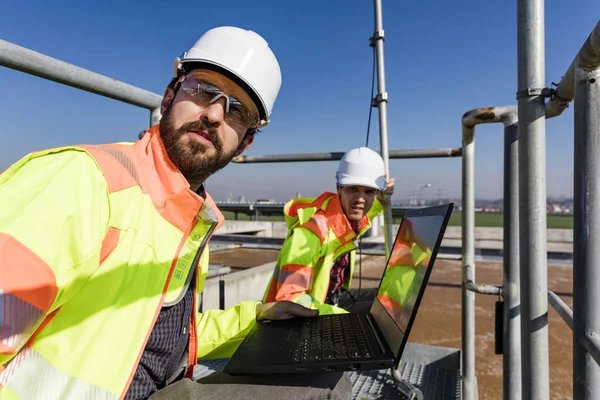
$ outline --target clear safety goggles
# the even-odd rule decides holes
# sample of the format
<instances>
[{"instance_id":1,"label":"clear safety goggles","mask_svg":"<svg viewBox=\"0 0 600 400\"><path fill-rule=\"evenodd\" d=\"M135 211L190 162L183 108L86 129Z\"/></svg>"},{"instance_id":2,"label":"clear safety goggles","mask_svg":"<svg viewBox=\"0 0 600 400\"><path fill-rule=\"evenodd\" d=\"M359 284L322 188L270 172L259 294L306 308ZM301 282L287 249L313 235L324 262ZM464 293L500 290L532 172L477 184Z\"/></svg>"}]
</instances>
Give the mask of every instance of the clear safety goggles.
<instances>
[{"instance_id":1,"label":"clear safety goggles","mask_svg":"<svg viewBox=\"0 0 600 400\"><path fill-rule=\"evenodd\" d=\"M228 123L238 125L250 129L256 128L260 122L260 118L246 107L239 100L232 96L226 94L222 90L215 86L197 79L189 74L187 75L182 75L179 80L182 89L193 98L196 103L203 107L207 107L222 98L226 100L225 109L225 119Z\"/></svg>"}]
</instances>

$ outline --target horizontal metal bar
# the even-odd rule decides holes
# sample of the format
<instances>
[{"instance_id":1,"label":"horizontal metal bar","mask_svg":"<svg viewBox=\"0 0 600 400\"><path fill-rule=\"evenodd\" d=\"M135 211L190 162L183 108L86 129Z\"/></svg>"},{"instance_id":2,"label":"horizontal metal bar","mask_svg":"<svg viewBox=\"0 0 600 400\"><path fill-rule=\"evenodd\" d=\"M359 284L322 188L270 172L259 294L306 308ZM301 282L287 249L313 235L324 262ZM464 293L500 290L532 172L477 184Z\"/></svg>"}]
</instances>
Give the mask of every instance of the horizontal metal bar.
<instances>
[{"instance_id":1,"label":"horizontal metal bar","mask_svg":"<svg viewBox=\"0 0 600 400\"><path fill-rule=\"evenodd\" d=\"M283 211L285 203L281 202L277 203L238 203L216 202L217 207L224 212L231 212L254 216L257 210L262 215L276 215L283 216ZM407 210L421 207L419 206L400 206L392 205L392 214L393 218L402 218Z\"/></svg>"},{"instance_id":2,"label":"horizontal metal bar","mask_svg":"<svg viewBox=\"0 0 600 400\"><path fill-rule=\"evenodd\" d=\"M151 92L116 80L56 59L0 39L0 65L66 85L150 110L157 110L160 106L162 96Z\"/></svg>"},{"instance_id":3,"label":"horizontal metal bar","mask_svg":"<svg viewBox=\"0 0 600 400\"><path fill-rule=\"evenodd\" d=\"M466 265L464 270L465 272L465 287L470 291L481 294L493 295L502 296L503 294L501 286L494 286L482 284L478 284L474 281L473 272L473 267L470 265Z\"/></svg>"},{"instance_id":4,"label":"horizontal metal bar","mask_svg":"<svg viewBox=\"0 0 600 400\"><path fill-rule=\"evenodd\" d=\"M340 161L345 152L328 152L325 153L282 154L251 156L241 156L235 157L232 161L236 163L267 163L290 162L321 161ZM389 159L403 159L426 158L460 157L463 154L461 148L441 148L439 149L423 149L401 150L389 150Z\"/></svg>"},{"instance_id":5,"label":"horizontal metal bar","mask_svg":"<svg viewBox=\"0 0 600 400\"><path fill-rule=\"evenodd\" d=\"M240 247L240 244L219 244L213 245L212 242L209 246L209 250L211 254L217 253L217 252L230 250L235 249Z\"/></svg>"},{"instance_id":6,"label":"horizontal metal bar","mask_svg":"<svg viewBox=\"0 0 600 400\"><path fill-rule=\"evenodd\" d=\"M473 109L466 112L462 117L462 124L468 128L472 128L479 124L496 123L502 122L506 126L513 124L517 121L517 106L496 106L494 107L485 107ZM464 137L464 134L462 139L469 143L472 141L472 137ZM468 131L469 136L474 134Z\"/></svg>"},{"instance_id":7,"label":"horizontal metal bar","mask_svg":"<svg viewBox=\"0 0 600 400\"><path fill-rule=\"evenodd\" d=\"M562 299L552 291L548 291L548 300L550 304L572 331L574 330L573 312L566 303L564 303ZM599 366L600 364L600 338L597 332L586 332L586 335L576 338L579 343L592 357Z\"/></svg>"},{"instance_id":8,"label":"horizontal metal bar","mask_svg":"<svg viewBox=\"0 0 600 400\"><path fill-rule=\"evenodd\" d=\"M220 265L216 266L212 266L214 267L209 269L206 276L208 278L216 276L225 275L230 273L231 271L231 267L229 266L225 266Z\"/></svg>"},{"instance_id":9,"label":"horizontal metal bar","mask_svg":"<svg viewBox=\"0 0 600 400\"><path fill-rule=\"evenodd\" d=\"M267 250L280 250L285 238L262 237L251 235L214 235L212 239L211 249L211 253L242 248L248 249ZM367 256L385 256L384 243L365 242L361 244L361 254ZM460 254L455 254L442 248L438 253L437 259L460 260Z\"/></svg>"}]
</instances>

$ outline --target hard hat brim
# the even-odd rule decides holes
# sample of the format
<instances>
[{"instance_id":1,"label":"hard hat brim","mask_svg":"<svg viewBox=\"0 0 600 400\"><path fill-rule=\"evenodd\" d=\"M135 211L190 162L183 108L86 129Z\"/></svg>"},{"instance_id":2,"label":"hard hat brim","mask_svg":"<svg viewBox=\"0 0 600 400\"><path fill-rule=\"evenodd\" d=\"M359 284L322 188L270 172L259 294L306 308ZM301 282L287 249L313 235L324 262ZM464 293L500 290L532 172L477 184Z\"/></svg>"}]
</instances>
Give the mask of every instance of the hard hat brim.
<instances>
[{"instance_id":1,"label":"hard hat brim","mask_svg":"<svg viewBox=\"0 0 600 400\"><path fill-rule=\"evenodd\" d=\"M385 190L385 178L382 187L380 182L375 182L371 179L364 179L353 177L349 177L347 178L341 178L337 179L337 184L342 187L347 186L363 186L379 190ZM376 180L379 181L380 179Z\"/></svg>"},{"instance_id":2,"label":"hard hat brim","mask_svg":"<svg viewBox=\"0 0 600 400\"><path fill-rule=\"evenodd\" d=\"M261 121L258 127L266 126L269 122L266 105L264 103L261 97L253 86L233 71L220 64L210 61L202 59L187 59L183 62L181 62L182 69L187 73L195 69L208 69L219 73L229 78L237 84L248 94L258 110Z\"/></svg>"}]
</instances>

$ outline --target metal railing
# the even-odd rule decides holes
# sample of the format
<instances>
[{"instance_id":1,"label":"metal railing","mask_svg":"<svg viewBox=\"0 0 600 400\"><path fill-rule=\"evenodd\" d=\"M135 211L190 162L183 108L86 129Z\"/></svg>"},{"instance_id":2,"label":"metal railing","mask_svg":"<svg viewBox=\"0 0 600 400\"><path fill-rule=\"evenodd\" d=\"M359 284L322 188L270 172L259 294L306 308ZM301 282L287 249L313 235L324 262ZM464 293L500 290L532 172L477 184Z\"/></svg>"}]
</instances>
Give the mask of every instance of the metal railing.
<instances>
[{"instance_id":1,"label":"metal railing","mask_svg":"<svg viewBox=\"0 0 600 400\"><path fill-rule=\"evenodd\" d=\"M596 312L600 299L600 255L597 251L600 243L600 21L595 27L555 89L544 87L544 0L518 0L518 106L480 108L464 113L462 120L462 147L446 149L387 150L386 93L383 66L383 31L381 21L381 0L375 0L375 32L371 42L378 54L379 93L373 105L379 107L382 153L389 173L388 158L462 157L463 237L462 323L463 377L463 398L470 399L478 398L475 374L475 293L501 295L504 299L504 342L508 351L503 360L504 399L549 398L548 335L548 302L554 308L573 331L573 398L592 399L600 397L600 313ZM546 258L545 119L559 116L575 99L574 216L573 311L554 293L548 291ZM504 255L502 288L477 283L475 279L474 204L475 126L482 123L504 123ZM150 126L159 122L161 96L5 41L0 40L0 65L150 110ZM240 157L232 161L240 163L326 161L339 160L343 153L298 154ZM386 216L386 253L389 249L391 217Z\"/></svg>"},{"instance_id":2,"label":"metal railing","mask_svg":"<svg viewBox=\"0 0 600 400\"><path fill-rule=\"evenodd\" d=\"M0 65L59 83L147 109L150 111L150 126L157 124L160 119L160 107L162 96L85 69L0 39Z\"/></svg>"},{"instance_id":3,"label":"metal railing","mask_svg":"<svg viewBox=\"0 0 600 400\"><path fill-rule=\"evenodd\" d=\"M591 266L599 264L600 258L596 250L600 244L600 165L598 158L600 151L600 21L595 27L556 88L543 88L543 0L519 1L518 17L519 77L518 106L481 108L469 111L463 117L463 285L463 393L464 399L476 399L474 292L498 295L495 288L475 283L474 260L474 186L475 126L482 123L504 122L504 275L502 293L504 300L504 342L508 352L503 359L503 394L505 399L526 399L549 398L548 323L548 299L574 332L574 339L581 346L574 346L573 373L573 398L597 398L600 394L600 368L598 364L600 320L596 307L600 299L600 272ZM545 119L559 116L575 97L574 267L573 288L576 323L568 319L567 306L547 288L545 161ZM544 104L544 98L549 96L550 100Z\"/></svg>"}]
</instances>

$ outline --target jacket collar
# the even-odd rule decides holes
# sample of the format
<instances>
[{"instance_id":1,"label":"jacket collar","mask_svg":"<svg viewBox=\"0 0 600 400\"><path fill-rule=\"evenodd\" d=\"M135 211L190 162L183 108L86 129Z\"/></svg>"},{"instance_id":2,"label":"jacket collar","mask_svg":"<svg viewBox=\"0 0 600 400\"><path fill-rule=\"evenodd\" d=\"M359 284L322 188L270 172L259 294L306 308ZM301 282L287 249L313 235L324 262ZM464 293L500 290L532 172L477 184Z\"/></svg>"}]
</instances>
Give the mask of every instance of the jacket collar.
<instances>
[{"instance_id":1,"label":"jacket collar","mask_svg":"<svg viewBox=\"0 0 600 400\"><path fill-rule=\"evenodd\" d=\"M141 186L143 191L151 196L153 203L161 215L184 232L189 232L195 223L195 217L209 223L218 223L219 228L225 220L208 193L205 199L190 189L190 185L182 174L169 158L159 133L159 125L155 125L148 130L141 140L134 144L134 151L136 159L143 169Z\"/></svg>"},{"instance_id":2,"label":"jacket collar","mask_svg":"<svg viewBox=\"0 0 600 400\"><path fill-rule=\"evenodd\" d=\"M359 222L360 228L358 234L354 232L347 217L346 216L343 210L340 199L338 194L334 193L329 193L331 198L324 212L325 215L328 221L328 225L342 244L346 244L364 233L370 226L371 222L367 212Z\"/></svg>"}]
</instances>

